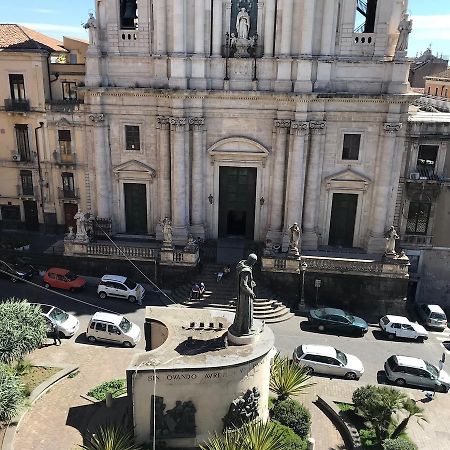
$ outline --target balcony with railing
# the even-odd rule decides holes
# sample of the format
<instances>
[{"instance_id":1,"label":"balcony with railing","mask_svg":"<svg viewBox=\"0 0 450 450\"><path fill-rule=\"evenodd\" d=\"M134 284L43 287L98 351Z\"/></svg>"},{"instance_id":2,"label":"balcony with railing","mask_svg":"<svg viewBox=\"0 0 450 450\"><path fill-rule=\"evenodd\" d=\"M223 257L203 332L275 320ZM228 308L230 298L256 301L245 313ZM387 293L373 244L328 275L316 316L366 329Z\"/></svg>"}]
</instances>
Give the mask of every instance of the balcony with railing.
<instances>
[{"instance_id":1,"label":"balcony with railing","mask_svg":"<svg viewBox=\"0 0 450 450\"><path fill-rule=\"evenodd\" d=\"M77 200L80 198L79 189L77 188L72 189L68 189L58 188L58 198L61 200Z\"/></svg>"},{"instance_id":2,"label":"balcony with railing","mask_svg":"<svg viewBox=\"0 0 450 450\"><path fill-rule=\"evenodd\" d=\"M405 248L432 247L432 240L433 236L429 235L419 234L404 234L400 240L400 245Z\"/></svg>"},{"instance_id":3,"label":"balcony with railing","mask_svg":"<svg viewBox=\"0 0 450 450\"><path fill-rule=\"evenodd\" d=\"M76 153L63 153L59 150L55 150L53 153L53 157L56 164L61 165L73 165L77 164Z\"/></svg>"},{"instance_id":4,"label":"balcony with railing","mask_svg":"<svg viewBox=\"0 0 450 450\"><path fill-rule=\"evenodd\" d=\"M25 197L34 197L35 194L33 185L24 185L21 184L17 185L17 193L18 197L22 198Z\"/></svg>"},{"instance_id":5,"label":"balcony with railing","mask_svg":"<svg viewBox=\"0 0 450 450\"><path fill-rule=\"evenodd\" d=\"M81 105L84 103L82 99L60 99L58 100L53 100L46 103L46 110L50 111L61 112L71 112L79 110Z\"/></svg>"},{"instance_id":6,"label":"balcony with railing","mask_svg":"<svg viewBox=\"0 0 450 450\"><path fill-rule=\"evenodd\" d=\"M29 112L30 110L30 101L27 99L5 99L4 101L5 109L6 111L11 112Z\"/></svg>"}]
</instances>

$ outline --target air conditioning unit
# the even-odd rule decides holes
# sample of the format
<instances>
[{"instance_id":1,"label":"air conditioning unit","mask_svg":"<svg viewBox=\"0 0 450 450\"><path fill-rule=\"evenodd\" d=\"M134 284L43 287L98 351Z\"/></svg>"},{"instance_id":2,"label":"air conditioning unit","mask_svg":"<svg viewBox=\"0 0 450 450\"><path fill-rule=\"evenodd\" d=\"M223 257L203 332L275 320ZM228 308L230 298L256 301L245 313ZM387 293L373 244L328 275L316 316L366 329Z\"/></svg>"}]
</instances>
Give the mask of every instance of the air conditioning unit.
<instances>
[{"instance_id":1,"label":"air conditioning unit","mask_svg":"<svg viewBox=\"0 0 450 450\"><path fill-rule=\"evenodd\" d=\"M413 180L419 180L420 178L420 173L418 172L414 172L410 173L410 179Z\"/></svg>"},{"instance_id":2,"label":"air conditioning unit","mask_svg":"<svg viewBox=\"0 0 450 450\"><path fill-rule=\"evenodd\" d=\"M21 159L21 155L17 153L13 154L12 157L13 161L20 161Z\"/></svg>"}]
</instances>

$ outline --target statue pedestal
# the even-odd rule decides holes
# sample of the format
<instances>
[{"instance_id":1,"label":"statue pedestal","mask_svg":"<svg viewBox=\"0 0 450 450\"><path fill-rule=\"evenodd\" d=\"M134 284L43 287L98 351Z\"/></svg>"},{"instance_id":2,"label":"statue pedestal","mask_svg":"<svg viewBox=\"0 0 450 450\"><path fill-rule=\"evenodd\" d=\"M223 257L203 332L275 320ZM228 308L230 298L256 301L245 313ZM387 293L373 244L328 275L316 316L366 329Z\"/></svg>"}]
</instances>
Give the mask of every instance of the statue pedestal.
<instances>
[{"instance_id":1,"label":"statue pedestal","mask_svg":"<svg viewBox=\"0 0 450 450\"><path fill-rule=\"evenodd\" d=\"M245 345L253 344L258 340L260 335L264 329L264 322L259 320L255 319L253 323L253 328L252 333L244 335L239 336L234 334L232 330L233 326L228 329L227 335L229 343L240 346Z\"/></svg>"}]
</instances>

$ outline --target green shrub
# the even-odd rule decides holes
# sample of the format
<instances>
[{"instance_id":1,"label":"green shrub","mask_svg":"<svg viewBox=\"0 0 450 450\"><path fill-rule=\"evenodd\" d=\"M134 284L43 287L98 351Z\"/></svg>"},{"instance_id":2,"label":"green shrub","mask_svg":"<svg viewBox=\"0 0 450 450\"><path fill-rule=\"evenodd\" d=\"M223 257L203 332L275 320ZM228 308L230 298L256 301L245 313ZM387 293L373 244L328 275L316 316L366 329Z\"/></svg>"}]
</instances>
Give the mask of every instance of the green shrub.
<instances>
[{"instance_id":1,"label":"green shrub","mask_svg":"<svg viewBox=\"0 0 450 450\"><path fill-rule=\"evenodd\" d=\"M19 410L23 397L23 386L20 381L7 365L0 364L0 424L3 422L7 422L15 416Z\"/></svg>"},{"instance_id":2,"label":"green shrub","mask_svg":"<svg viewBox=\"0 0 450 450\"><path fill-rule=\"evenodd\" d=\"M286 450L307 450L307 443L306 439L301 437L295 433L293 429L278 422L273 421L274 426L274 430L281 433L285 440L286 446Z\"/></svg>"},{"instance_id":3,"label":"green shrub","mask_svg":"<svg viewBox=\"0 0 450 450\"><path fill-rule=\"evenodd\" d=\"M111 380L103 383L89 391L88 394L89 396L93 397L99 401L102 401L106 399L106 393L112 393L114 397L114 394L117 391L122 391L125 387L126 383L126 379L114 379L116 380Z\"/></svg>"},{"instance_id":4,"label":"green shrub","mask_svg":"<svg viewBox=\"0 0 450 450\"><path fill-rule=\"evenodd\" d=\"M364 449L370 449L375 448L377 441L377 439L375 431L373 428L363 428L359 430L359 434L360 436L362 445ZM378 445L377 448L379 448Z\"/></svg>"},{"instance_id":5,"label":"green shrub","mask_svg":"<svg viewBox=\"0 0 450 450\"><path fill-rule=\"evenodd\" d=\"M412 442L402 438L398 438L394 439L388 439L383 442L382 447L383 445L383 450L415 450L417 449L416 445L412 443Z\"/></svg>"},{"instance_id":6,"label":"green shrub","mask_svg":"<svg viewBox=\"0 0 450 450\"><path fill-rule=\"evenodd\" d=\"M298 435L303 438L308 436L311 423L311 416L308 410L303 405L292 399L288 399L275 403L271 411L273 419L286 426L291 428Z\"/></svg>"}]
</instances>

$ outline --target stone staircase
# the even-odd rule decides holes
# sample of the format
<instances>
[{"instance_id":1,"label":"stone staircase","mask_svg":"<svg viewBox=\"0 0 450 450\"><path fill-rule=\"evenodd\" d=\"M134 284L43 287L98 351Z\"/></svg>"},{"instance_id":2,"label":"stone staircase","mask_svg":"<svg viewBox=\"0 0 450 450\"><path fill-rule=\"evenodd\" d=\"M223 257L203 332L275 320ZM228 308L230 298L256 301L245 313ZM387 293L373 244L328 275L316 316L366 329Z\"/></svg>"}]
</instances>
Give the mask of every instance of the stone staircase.
<instances>
[{"instance_id":1,"label":"stone staircase","mask_svg":"<svg viewBox=\"0 0 450 450\"><path fill-rule=\"evenodd\" d=\"M205 292L201 300L193 299L189 299L192 283L186 283L178 287L172 291L170 296L174 301L187 307L207 308L227 310L228 311L235 312L236 290L236 280L234 268L229 274L225 275L218 284L216 280L216 274L223 266L213 264L209 264L204 266L202 271L194 281L205 283ZM294 314L282 302L274 298L273 293L258 280L256 288L256 293L257 297L254 303L254 317L269 323L281 322L290 319Z\"/></svg>"}]
</instances>

